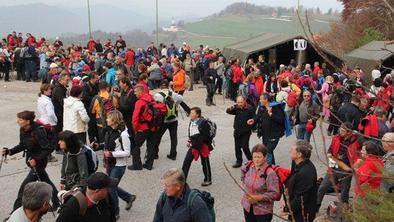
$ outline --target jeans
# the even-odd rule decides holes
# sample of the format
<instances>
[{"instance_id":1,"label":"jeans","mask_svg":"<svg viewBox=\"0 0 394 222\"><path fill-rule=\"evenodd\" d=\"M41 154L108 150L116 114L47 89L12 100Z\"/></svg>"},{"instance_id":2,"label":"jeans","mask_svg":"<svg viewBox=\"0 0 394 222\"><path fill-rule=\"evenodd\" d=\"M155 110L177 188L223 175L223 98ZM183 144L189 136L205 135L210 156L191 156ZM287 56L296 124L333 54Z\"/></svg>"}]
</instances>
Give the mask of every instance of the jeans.
<instances>
[{"instance_id":1,"label":"jeans","mask_svg":"<svg viewBox=\"0 0 394 222\"><path fill-rule=\"evenodd\" d=\"M26 80L26 81L37 80L38 77L37 76L36 63L32 60L26 60L25 63Z\"/></svg>"},{"instance_id":2,"label":"jeans","mask_svg":"<svg viewBox=\"0 0 394 222\"><path fill-rule=\"evenodd\" d=\"M205 158L203 158L200 154L201 163L204 175L204 182L211 181L212 181L211 167L210 165L209 156ZM187 178L191 164L193 161L194 157L192 153L192 149L190 148L186 154L182 167L185 177L186 180Z\"/></svg>"},{"instance_id":3,"label":"jeans","mask_svg":"<svg viewBox=\"0 0 394 222\"><path fill-rule=\"evenodd\" d=\"M349 193L351 186L352 177L350 173L344 172L333 171L333 176L336 184L340 182L341 196L341 201L345 203L348 203L349 199ZM318 190L317 201L317 205L320 206L325 195L329 189L333 187L330 178L329 174L327 173L323 179L322 183L320 185Z\"/></svg>"},{"instance_id":4,"label":"jeans","mask_svg":"<svg viewBox=\"0 0 394 222\"><path fill-rule=\"evenodd\" d=\"M118 197L122 199L123 201L128 202L131 200L131 194L119 187L119 184L118 186L113 188L109 189L109 194L113 204L114 204L117 216L119 213L119 202ZM107 173L110 177L118 179L118 184L120 183L121 179L125 172L126 166L115 166L111 167L107 167Z\"/></svg>"},{"instance_id":5,"label":"jeans","mask_svg":"<svg viewBox=\"0 0 394 222\"><path fill-rule=\"evenodd\" d=\"M173 157L176 157L177 153L176 149L177 147L177 143L178 143L177 139L178 121L173 121L175 122L164 123L164 124L159 130L157 133L158 134L158 138L155 145L156 150L155 150L157 155L158 154L161 141L162 137L167 130L168 129L170 135L171 145L170 153L169 155Z\"/></svg>"},{"instance_id":6,"label":"jeans","mask_svg":"<svg viewBox=\"0 0 394 222\"><path fill-rule=\"evenodd\" d=\"M250 212L247 212L244 208L244 214L245 222L271 222L273 216L272 214L260 215L254 215L253 208L253 206L250 207Z\"/></svg>"},{"instance_id":7,"label":"jeans","mask_svg":"<svg viewBox=\"0 0 394 222\"><path fill-rule=\"evenodd\" d=\"M306 131L306 123L299 123L298 127L297 138L299 140L305 140L309 142L310 142L311 134L307 132Z\"/></svg>"},{"instance_id":8,"label":"jeans","mask_svg":"<svg viewBox=\"0 0 394 222\"><path fill-rule=\"evenodd\" d=\"M250 153L249 146L249 141L251 134L251 132L250 132L239 135L234 133L235 151L236 161L238 164L242 164L243 163L242 158L242 149L244 153L248 160L251 160L252 158L251 151Z\"/></svg>"},{"instance_id":9,"label":"jeans","mask_svg":"<svg viewBox=\"0 0 394 222\"><path fill-rule=\"evenodd\" d=\"M55 186L50 179L46 171L45 172L46 163L43 165L38 165L35 169L34 171L32 168L22 183L19 189L18 194L13 206L13 212L17 209L22 206L22 198L24 189L26 185L27 184L31 182L38 181L46 182L48 184L52 187L52 199L53 207L55 208L59 206L59 199L57 198L57 194L58 192Z\"/></svg>"},{"instance_id":10,"label":"jeans","mask_svg":"<svg viewBox=\"0 0 394 222\"><path fill-rule=\"evenodd\" d=\"M279 138L273 139L264 139L263 137L263 143L267 148L268 151L267 156L267 164L272 165L270 164L275 164L274 151L274 150L277 146L279 141Z\"/></svg>"}]
</instances>

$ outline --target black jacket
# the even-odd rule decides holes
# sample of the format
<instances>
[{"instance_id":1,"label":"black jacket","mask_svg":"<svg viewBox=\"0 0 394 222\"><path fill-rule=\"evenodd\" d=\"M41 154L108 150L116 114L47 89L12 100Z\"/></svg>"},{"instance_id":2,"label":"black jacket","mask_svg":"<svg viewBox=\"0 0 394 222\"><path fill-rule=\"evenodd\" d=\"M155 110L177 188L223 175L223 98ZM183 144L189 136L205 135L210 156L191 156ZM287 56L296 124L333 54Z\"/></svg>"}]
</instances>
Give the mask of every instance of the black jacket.
<instances>
[{"instance_id":1,"label":"black jacket","mask_svg":"<svg viewBox=\"0 0 394 222\"><path fill-rule=\"evenodd\" d=\"M262 137L265 139L275 139L280 138L284 135L285 127L284 123L285 119L284 111L283 110L280 106L276 106L272 107L272 114L270 117L266 108L262 106L260 106L259 105L257 114L255 117L255 122L257 126L257 134L259 138Z\"/></svg>"},{"instance_id":2,"label":"black jacket","mask_svg":"<svg viewBox=\"0 0 394 222\"><path fill-rule=\"evenodd\" d=\"M205 83L215 83L215 79L217 78L217 71L214 69L210 69L210 68L205 71L204 79ZM212 79L210 78L211 76L212 78Z\"/></svg>"},{"instance_id":3,"label":"black jacket","mask_svg":"<svg viewBox=\"0 0 394 222\"><path fill-rule=\"evenodd\" d=\"M122 89L121 95L119 99L119 110L122 114L123 115L126 126L127 126L129 135L132 136L134 135L131 124L133 112L134 112L135 104L138 99L134 93L133 89L130 86L127 91L123 91Z\"/></svg>"},{"instance_id":4,"label":"black jacket","mask_svg":"<svg viewBox=\"0 0 394 222\"><path fill-rule=\"evenodd\" d=\"M9 155L13 155L20 152L25 151L26 157L26 163L29 165L27 161L31 158L37 161L37 167L41 167L45 168L47 163L48 155L53 151L48 140L46 130L42 127L35 123L33 123L32 127L26 131L21 128L20 131L20 141L18 145L9 150Z\"/></svg>"},{"instance_id":5,"label":"black jacket","mask_svg":"<svg viewBox=\"0 0 394 222\"><path fill-rule=\"evenodd\" d=\"M85 215L81 216L79 212L80 208L78 200L74 197L70 197L65 204L60 207L58 218L57 216L56 222L116 222L115 214L115 210L108 195L108 198L102 200L98 202L98 204L93 205L87 208Z\"/></svg>"},{"instance_id":6,"label":"black jacket","mask_svg":"<svg viewBox=\"0 0 394 222\"><path fill-rule=\"evenodd\" d=\"M54 88L52 92L52 102L54 106L55 115L57 116L58 121L58 125L61 129L63 126L63 111L64 99L66 98L67 88L60 84L57 84Z\"/></svg>"},{"instance_id":7,"label":"black jacket","mask_svg":"<svg viewBox=\"0 0 394 222\"><path fill-rule=\"evenodd\" d=\"M90 81L88 81L83 87L83 94L82 101L84 105L86 110L90 110L90 106L93 99L98 93L99 92L98 85L92 85Z\"/></svg>"},{"instance_id":8,"label":"black jacket","mask_svg":"<svg viewBox=\"0 0 394 222\"><path fill-rule=\"evenodd\" d=\"M285 185L288 191L290 206L295 218L294 218L296 222L304 222L303 215L308 215L308 221L312 222L315 216L317 208L316 204L317 198L317 192L318 188L317 181L317 175L316 168L310 160L305 160L291 170L291 174L287 180Z\"/></svg>"},{"instance_id":9,"label":"black jacket","mask_svg":"<svg viewBox=\"0 0 394 222\"><path fill-rule=\"evenodd\" d=\"M191 122L189 123L188 136L191 143L191 147L199 150L205 144L207 144L209 148L209 150L213 150L212 141L211 141L209 133L210 129L209 125L205 119L204 118L200 118L197 122L199 133L194 135L190 136L190 128Z\"/></svg>"},{"instance_id":10,"label":"black jacket","mask_svg":"<svg viewBox=\"0 0 394 222\"><path fill-rule=\"evenodd\" d=\"M226 110L227 113L231 115L235 115L233 127L234 129L234 135L240 135L248 133L251 133L252 127L252 126L247 124L248 119L254 119L255 115L255 112L252 106L248 105L244 108L240 108L240 107L236 105L231 107Z\"/></svg>"},{"instance_id":11,"label":"black jacket","mask_svg":"<svg viewBox=\"0 0 394 222\"><path fill-rule=\"evenodd\" d=\"M346 103L340 107L338 111L338 116L342 122L348 122L352 123L354 131L358 129L358 126L363 116L362 112L361 112L357 106L351 103Z\"/></svg>"}]
</instances>

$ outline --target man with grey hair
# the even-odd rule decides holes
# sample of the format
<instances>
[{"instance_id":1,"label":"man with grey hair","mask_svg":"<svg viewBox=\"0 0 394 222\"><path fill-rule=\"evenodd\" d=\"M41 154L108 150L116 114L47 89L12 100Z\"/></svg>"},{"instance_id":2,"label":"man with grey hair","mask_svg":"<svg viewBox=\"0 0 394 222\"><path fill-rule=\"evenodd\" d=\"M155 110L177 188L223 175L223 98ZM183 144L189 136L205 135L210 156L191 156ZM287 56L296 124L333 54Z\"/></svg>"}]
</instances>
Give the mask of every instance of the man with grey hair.
<instances>
[{"instance_id":1,"label":"man with grey hair","mask_svg":"<svg viewBox=\"0 0 394 222\"><path fill-rule=\"evenodd\" d=\"M164 191L159 199L157 203L154 217L153 222L179 222L183 221L206 222L212 221L209 212L208 208L206 204L199 195L192 195L197 191L192 191L187 184L185 176L181 169L172 168L165 173L162 178L164 187ZM188 200L193 196L190 205Z\"/></svg>"},{"instance_id":2,"label":"man with grey hair","mask_svg":"<svg viewBox=\"0 0 394 222\"><path fill-rule=\"evenodd\" d=\"M44 182L29 182L25 187L23 193L22 202L22 206L13 212L8 221L9 222L36 222L40 221L41 217L47 213L50 208L50 201L52 197L52 187L48 184Z\"/></svg>"},{"instance_id":3,"label":"man with grey hair","mask_svg":"<svg viewBox=\"0 0 394 222\"><path fill-rule=\"evenodd\" d=\"M385 134L384 135L382 139L382 146L386 153L383 157L384 169L384 171L388 173L390 177L394 175L394 132L390 132ZM381 187L382 190L386 192L393 193L394 191L394 183L392 179L384 178L382 178Z\"/></svg>"}]
</instances>

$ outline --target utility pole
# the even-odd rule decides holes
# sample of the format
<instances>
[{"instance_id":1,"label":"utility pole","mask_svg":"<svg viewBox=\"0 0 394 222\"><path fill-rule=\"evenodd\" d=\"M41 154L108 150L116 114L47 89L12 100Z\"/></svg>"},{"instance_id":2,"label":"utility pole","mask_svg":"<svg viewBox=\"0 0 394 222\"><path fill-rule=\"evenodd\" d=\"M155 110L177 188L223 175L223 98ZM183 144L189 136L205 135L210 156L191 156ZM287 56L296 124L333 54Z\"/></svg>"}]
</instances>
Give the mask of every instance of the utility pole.
<instances>
[{"instance_id":1,"label":"utility pole","mask_svg":"<svg viewBox=\"0 0 394 222\"><path fill-rule=\"evenodd\" d=\"M159 45L159 25L158 10L158 0L156 0L156 47L160 46Z\"/></svg>"},{"instance_id":2,"label":"utility pole","mask_svg":"<svg viewBox=\"0 0 394 222\"><path fill-rule=\"evenodd\" d=\"M91 24L90 7L90 0L87 0L88 15L88 19L89 31L89 36L91 39L92 35Z\"/></svg>"}]
</instances>

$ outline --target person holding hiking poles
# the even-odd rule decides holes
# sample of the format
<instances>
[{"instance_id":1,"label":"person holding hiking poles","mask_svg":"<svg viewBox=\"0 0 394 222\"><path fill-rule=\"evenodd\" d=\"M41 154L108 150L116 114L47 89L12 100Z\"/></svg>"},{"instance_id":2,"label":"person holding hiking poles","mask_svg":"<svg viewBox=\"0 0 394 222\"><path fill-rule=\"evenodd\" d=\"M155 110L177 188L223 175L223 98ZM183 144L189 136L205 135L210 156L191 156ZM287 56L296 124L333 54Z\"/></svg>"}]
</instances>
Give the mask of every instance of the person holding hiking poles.
<instances>
[{"instance_id":1,"label":"person holding hiking poles","mask_svg":"<svg viewBox=\"0 0 394 222\"><path fill-rule=\"evenodd\" d=\"M53 192L52 199L53 205L53 209L56 209L59 205L59 201L56 195L57 194L57 190L45 170L48 162L48 157L53 150L48 140L46 129L34 122L35 116L34 112L30 111L24 111L17 114L17 123L20 127L20 143L11 149L5 147L1 149L1 155L13 155L23 151L26 156L26 164L31 170L22 183L18 192L17 198L14 203L13 210L14 211L22 206L22 196L24 188L29 182L36 181L42 181L47 183L52 186Z\"/></svg>"}]
</instances>

